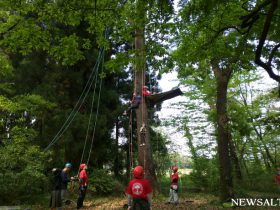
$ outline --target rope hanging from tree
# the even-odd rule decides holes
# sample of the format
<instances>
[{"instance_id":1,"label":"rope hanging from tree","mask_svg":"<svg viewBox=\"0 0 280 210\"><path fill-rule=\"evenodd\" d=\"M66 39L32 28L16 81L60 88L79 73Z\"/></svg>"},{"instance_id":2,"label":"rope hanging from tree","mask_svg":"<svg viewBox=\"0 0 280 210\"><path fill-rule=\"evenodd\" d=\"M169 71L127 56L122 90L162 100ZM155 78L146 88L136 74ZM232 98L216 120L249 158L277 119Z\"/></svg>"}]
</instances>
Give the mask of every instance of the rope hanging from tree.
<instances>
[{"instance_id":1,"label":"rope hanging from tree","mask_svg":"<svg viewBox=\"0 0 280 210\"><path fill-rule=\"evenodd\" d=\"M64 123L60 129L57 133L52 140L44 150L45 151L46 151L56 143L62 136L71 124L77 114L84 103L84 102L90 91L93 84L97 77L93 75L95 75L97 74L99 66L103 52L104 49L102 48L99 52L98 56L97 61L94 66L87 82L79 98L74 107L67 118Z\"/></svg>"},{"instance_id":2,"label":"rope hanging from tree","mask_svg":"<svg viewBox=\"0 0 280 210\"><path fill-rule=\"evenodd\" d=\"M99 111L100 103L100 99L102 87L102 79L101 77L99 84L99 89L97 101L96 115L95 116L93 129L91 141L90 148L88 155L88 157L86 163L88 165L92 150L93 143L94 141L95 133ZM98 75L97 73L96 76L96 81L94 89L92 96L91 107L90 112L90 116L88 122L87 130L85 140L82 154L80 162L80 165L83 161L84 155L89 135L88 135L89 133L90 123L92 119L93 108L94 104L96 89L96 88L98 81ZM102 58L101 63L101 75L103 71L104 57L104 46L103 49L101 57ZM98 73L98 71L96 72Z\"/></svg>"}]
</instances>

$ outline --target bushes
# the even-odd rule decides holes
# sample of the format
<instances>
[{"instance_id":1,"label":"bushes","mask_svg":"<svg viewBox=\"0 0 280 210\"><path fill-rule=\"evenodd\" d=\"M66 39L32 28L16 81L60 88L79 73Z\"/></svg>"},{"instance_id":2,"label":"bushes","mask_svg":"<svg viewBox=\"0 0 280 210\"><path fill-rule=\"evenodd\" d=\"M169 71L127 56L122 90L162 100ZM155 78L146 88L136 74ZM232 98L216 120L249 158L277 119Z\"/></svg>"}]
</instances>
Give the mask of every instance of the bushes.
<instances>
[{"instance_id":1,"label":"bushes","mask_svg":"<svg viewBox=\"0 0 280 210\"><path fill-rule=\"evenodd\" d=\"M243 187L248 190L263 192L278 192L278 190L276 185L274 182L274 171L263 170L261 167L256 167L252 166L251 170L249 170L249 174L246 174L245 173L242 187Z\"/></svg>"},{"instance_id":2,"label":"bushes","mask_svg":"<svg viewBox=\"0 0 280 210\"><path fill-rule=\"evenodd\" d=\"M216 161L215 159L209 159L205 157L197 157L197 161L196 159L194 166L193 164L193 170L190 174L190 178L195 188L199 188L208 190L209 191L216 191L218 190L219 182L219 174Z\"/></svg>"},{"instance_id":3,"label":"bushes","mask_svg":"<svg viewBox=\"0 0 280 210\"><path fill-rule=\"evenodd\" d=\"M15 202L26 201L26 199L30 199L34 195L39 193L43 191L47 183L47 179L43 172L44 168L44 164L45 158L44 154L40 151L38 146L31 145L30 143L37 134L31 129L23 129L16 127L12 131L12 137L13 137L11 142L4 142L4 145L0 149L0 187L1 185L0 194L0 205L14 204Z\"/></svg>"},{"instance_id":4,"label":"bushes","mask_svg":"<svg viewBox=\"0 0 280 210\"><path fill-rule=\"evenodd\" d=\"M104 170L102 170L96 169L98 170L94 170L92 174L89 174L89 178L91 186L90 188L93 189L94 192L98 194L105 195L107 195L115 192L120 193L120 192L124 192L124 187L117 181L113 179L113 177Z\"/></svg>"}]
</instances>

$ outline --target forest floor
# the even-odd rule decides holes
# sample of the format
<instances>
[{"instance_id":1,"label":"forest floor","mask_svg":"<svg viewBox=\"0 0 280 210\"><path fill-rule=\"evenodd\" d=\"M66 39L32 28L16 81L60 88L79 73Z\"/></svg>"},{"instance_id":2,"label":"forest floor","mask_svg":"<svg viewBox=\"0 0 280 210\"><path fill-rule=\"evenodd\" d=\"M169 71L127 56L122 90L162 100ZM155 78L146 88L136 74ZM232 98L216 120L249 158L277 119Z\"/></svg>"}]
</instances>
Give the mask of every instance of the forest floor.
<instances>
[{"instance_id":1,"label":"forest floor","mask_svg":"<svg viewBox=\"0 0 280 210\"><path fill-rule=\"evenodd\" d=\"M178 205L168 204L167 202L168 198L167 195L162 195L154 196L153 201L153 210L172 210L176 209L193 210L205 210L228 209L233 209L229 207L225 208L219 201L218 197L214 195L205 193L187 193L189 194L180 195L180 202ZM91 196L87 196L84 203L82 210L120 210L127 209L123 207L127 204L127 199L123 194L118 196L97 197ZM235 210L237 209L244 210L253 210L258 209L256 210L267 209L265 210L274 209L280 209L280 206L274 207L260 207L254 206L250 207L234 207ZM27 207L21 209L25 210L41 210L50 209L45 205L34 205ZM75 195L72 202L69 206L63 208L63 210L74 210L76 206L75 203Z\"/></svg>"}]
</instances>

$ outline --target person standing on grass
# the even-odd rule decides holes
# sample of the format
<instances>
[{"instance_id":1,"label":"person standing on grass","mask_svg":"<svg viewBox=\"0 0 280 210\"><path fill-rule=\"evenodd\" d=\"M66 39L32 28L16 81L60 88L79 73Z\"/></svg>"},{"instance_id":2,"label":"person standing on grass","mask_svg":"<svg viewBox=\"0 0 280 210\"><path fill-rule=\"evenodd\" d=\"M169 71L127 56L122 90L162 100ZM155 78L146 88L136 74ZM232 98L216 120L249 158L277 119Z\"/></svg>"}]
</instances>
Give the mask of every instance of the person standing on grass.
<instances>
[{"instance_id":1,"label":"person standing on grass","mask_svg":"<svg viewBox=\"0 0 280 210\"><path fill-rule=\"evenodd\" d=\"M83 163L81 163L79 169L80 167L79 180L80 185L79 190L79 196L77 202L77 209L79 209L83 207L83 202L85 198L88 185L88 176L86 172L87 168L87 165Z\"/></svg>"},{"instance_id":2,"label":"person standing on grass","mask_svg":"<svg viewBox=\"0 0 280 210\"><path fill-rule=\"evenodd\" d=\"M68 199L68 193L67 189L68 185L69 182L75 178L72 177L69 179L68 175L70 172L72 168L72 164L70 163L66 163L65 166L61 172L61 195L62 205L64 205L68 203L67 197Z\"/></svg>"},{"instance_id":3,"label":"person standing on grass","mask_svg":"<svg viewBox=\"0 0 280 210\"><path fill-rule=\"evenodd\" d=\"M169 202L167 202L173 204L177 204L179 203L178 190L178 183L179 179L178 168L177 166L173 166L172 168L173 174L171 176L171 183L169 197Z\"/></svg>"},{"instance_id":4,"label":"person standing on grass","mask_svg":"<svg viewBox=\"0 0 280 210\"><path fill-rule=\"evenodd\" d=\"M55 168L53 168L52 171L52 189L50 202L50 206L51 210L61 210L62 205L61 194L61 186L62 182L61 177L61 169Z\"/></svg>"},{"instance_id":5,"label":"person standing on grass","mask_svg":"<svg viewBox=\"0 0 280 210\"><path fill-rule=\"evenodd\" d=\"M144 178L144 170L142 166L136 166L133 171L134 180L133 178L129 183L126 191L128 198L128 210L151 210L152 208L152 189L150 184L148 180Z\"/></svg>"}]
</instances>

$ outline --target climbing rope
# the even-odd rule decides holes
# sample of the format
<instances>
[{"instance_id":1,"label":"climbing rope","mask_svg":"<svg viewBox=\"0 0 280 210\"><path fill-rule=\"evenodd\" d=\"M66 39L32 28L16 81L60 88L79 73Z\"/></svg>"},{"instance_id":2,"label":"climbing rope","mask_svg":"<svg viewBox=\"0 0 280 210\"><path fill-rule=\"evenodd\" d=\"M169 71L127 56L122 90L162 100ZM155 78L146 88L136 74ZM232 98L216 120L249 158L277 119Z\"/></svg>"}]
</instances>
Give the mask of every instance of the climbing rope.
<instances>
[{"instance_id":1,"label":"climbing rope","mask_svg":"<svg viewBox=\"0 0 280 210\"><path fill-rule=\"evenodd\" d=\"M89 135L90 125L90 123L92 119L93 110L95 98L97 84L98 82L98 72L100 71L96 71L95 80L96 81L94 87L93 93L92 96L90 112L90 116L89 117L87 129L85 138L84 145L81 157L80 164L83 162L84 155L88 139ZM104 57L104 48L103 50L103 54L100 56ZM101 91L101 90L99 87L99 95ZM100 99L99 97L98 101ZM96 125L96 123L93 124ZM103 66L103 63L102 64ZM96 119L95 120L96 122Z\"/></svg>"},{"instance_id":2,"label":"climbing rope","mask_svg":"<svg viewBox=\"0 0 280 210\"><path fill-rule=\"evenodd\" d=\"M94 141L96 128L98 116L99 114L100 102L102 87L102 81L103 83L102 76L100 79L98 96L97 101L96 115L95 116L93 129L91 141L90 145L90 149L88 153L88 157L86 163L86 165L88 165L91 155ZM96 87L97 82L96 81L94 92L92 98L91 108L89 122L88 120L88 125L87 134L85 140L82 156L81 155L80 165L83 161L83 159L87 142L89 130L90 123L92 116L94 100ZM102 48L103 50L101 56L101 75L103 74L104 66L104 59L105 49L104 45ZM106 39L108 35L108 31L106 28L105 33L105 37Z\"/></svg>"},{"instance_id":3,"label":"climbing rope","mask_svg":"<svg viewBox=\"0 0 280 210\"><path fill-rule=\"evenodd\" d=\"M44 150L45 151L46 151L51 147L58 141L68 128L74 119L84 102L92 86L95 77L93 77L94 73L96 73L100 63L102 51L105 50L102 48L99 52L98 56L97 61L95 64L87 82L79 98L71 112L60 129L52 140L49 144Z\"/></svg>"},{"instance_id":4,"label":"climbing rope","mask_svg":"<svg viewBox=\"0 0 280 210\"><path fill-rule=\"evenodd\" d=\"M88 158L86 164L88 165L92 150L95 134L96 126L99 112L100 102L101 93L102 87L102 83L103 81L101 77L99 88L99 91L97 103L97 108L95 118L94 126L92 136L91 142L90 149L88 156ZM102 75L104 67L104 55L103 53L102 59L101 74Z\"/></svg>"}]
</instances>

